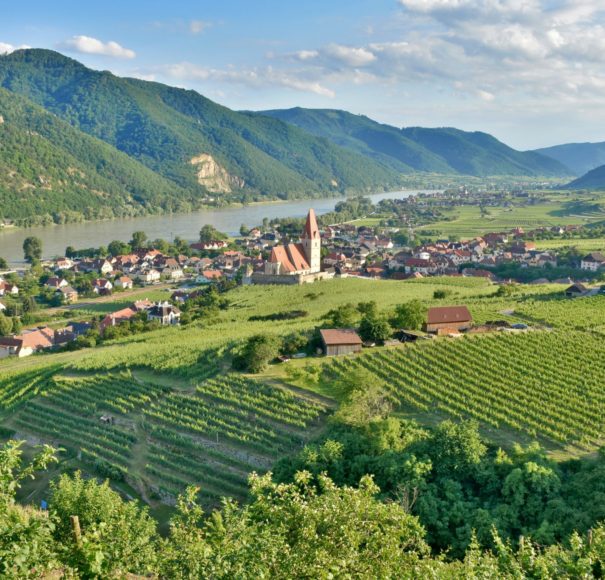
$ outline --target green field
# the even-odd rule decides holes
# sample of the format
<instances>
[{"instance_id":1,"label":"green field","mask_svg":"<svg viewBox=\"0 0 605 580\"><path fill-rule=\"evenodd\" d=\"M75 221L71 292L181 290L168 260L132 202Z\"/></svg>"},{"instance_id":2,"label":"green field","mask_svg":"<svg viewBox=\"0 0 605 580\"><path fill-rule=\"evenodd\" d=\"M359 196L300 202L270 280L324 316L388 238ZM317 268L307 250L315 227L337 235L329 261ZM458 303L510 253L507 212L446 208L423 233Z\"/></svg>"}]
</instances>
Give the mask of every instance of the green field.
<instances>
[{"instance_id":1,"label":"green field","mask_svg":"<svg viewBox=\"0 0 605 580\"><path fill-rule=\"evenodd\" d=\"M559 451L573 443L572 454L592 451L602 432L600 387L602 383L605 322L605 297L565 300L558 285L526 286L510 298L496 298L494 285L482 279L438 278L400 282L341 279L299 287L240 287L226 294L231 304L215 318L195 322L183 328L168 328L129 337L92 349L1 361L0 366L0 425L33 443L44 441L64 446L70 464L100 476L110 476L117 487L140 497L159 509L189 483L200 484L205 501L214 505L222 494L244 499L248 472L269 470L275 461L322 433L326 420L337 401L329 397L331 380L360 366L370 368L387 387L398 412L413 412L429 426L437 416L478 417L499 441L512 442L535 436ZM426 304L467 304L477 323L493 320L525 321L538 330L525 334L480 336L461 340L441 339L415 347L378 348L360 356L336 361L313 357L275 366L255 380L231 371L230 360L233 349L247 337L260 332L282 335L297 330L310 330L322 323L327 311L345 303L374 300L386 315L398 304L415 298ZM288 377L287 369L321 364L330 370L319 385ZM294 309L306 311L306 316L288 321L254 321L249 319ZM446 300L435 300L432 293L439 288L450 291ZM99 419L109 413L116 421L108 426Z\"/></svg>"},{"instance_id":2,"label":"green field","mask_svg":"<svg viewBox=\"0 0 605 580\"><path fill-rule=\"evenodd\" d=\"M584 205L575 203L575 195L548 193L539 203L523 205L519 204L509 207L494 207L490 206L486 208L487 214L482 216L480 206L462 206L443 210L447 220L437 222L418 228L419 233L424 230L437 231L443 236L457 236L461 238L467 238L491 232L506 231L519 227L529 230L544 226L582 225L605 220L605 195L593 194L597 197L593 203Z\"/></svg>"},{"instance_id":3,"label":"green field","mask_svg":"<svg viewBox=\"0 0 605 580\"><path fill-rule=\"evenodd\" d=\"M576 248L582 252L605 251L605 238L571 238L567 239L538 240L535 242L537 249L552 250L558 250L562 248L571 247Z\"/></svg>"}]
</instances>

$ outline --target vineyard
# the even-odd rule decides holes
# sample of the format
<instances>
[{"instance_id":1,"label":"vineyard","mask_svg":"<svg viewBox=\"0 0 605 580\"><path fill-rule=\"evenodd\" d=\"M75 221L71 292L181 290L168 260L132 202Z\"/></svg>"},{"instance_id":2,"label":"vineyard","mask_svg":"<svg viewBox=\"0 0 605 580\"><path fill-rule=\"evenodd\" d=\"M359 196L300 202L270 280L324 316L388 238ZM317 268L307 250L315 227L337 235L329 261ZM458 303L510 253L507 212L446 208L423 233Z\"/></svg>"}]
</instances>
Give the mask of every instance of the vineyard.
<instances>
[{"instance_id":1,"label":"vineyard","mask_svg":"<svg viewBox=\"0 0 605 580\"><path fill-rule=\"evenodd\" d=\"M150 477L158 482L162 490L173 495L193 481L201 483L204 493L211 499L217 499L221 493L241 497L246 494L246 476L252 471L264 471L279 457L301 448L321 425L325 409L320 405L295 396L284 390L234 375L200 383L192 393L174 392L144 409L145 429L152 441L145 470Z\"/></svg>"},{"instance_id":2,"label":"vineyard","mask_svg":"<svg viewBox=\"0 0 605 580\"><path fill-rule=\"evenodd\" d=\"M581 332L553 332L538 331L519 335L503 333L452 340L438 340L398 349L378 351L332 362L328 370L329 377L336 378L365 369L374 375L394 403L405 408L425 411L438 410L456 417L474 418L494 428L506 427L525 432L533 437L542 437L562 443L577 442L589 447L603 438L605 425L605 343L601 337Z\"/></svg>"},{"instance_id":3,"label":"vineyard","mask_svg":"<svg viewBox=\"0 0 605 580\"><path fill-rule=\"evenodd\" d=\"M42 371L18 375L0 391L5 408L19 408L8 423L17 433L62 446L79 461L102 477L111 477L114 481L127 480L166 499L172 498L192 484L201 486L203 499L214 504L224 495L243 499L246 494L248 473L267 470L277 458L300 448L323 424L324 407L312 401L298 397L285 390L233 375L202 382L185 390L172 389L156 381L144 381L129 371L93 375L87 374L57 375L57 368L47 368ZM20 406L14 405L18 394Z\"/></svg>"}]
</instances>

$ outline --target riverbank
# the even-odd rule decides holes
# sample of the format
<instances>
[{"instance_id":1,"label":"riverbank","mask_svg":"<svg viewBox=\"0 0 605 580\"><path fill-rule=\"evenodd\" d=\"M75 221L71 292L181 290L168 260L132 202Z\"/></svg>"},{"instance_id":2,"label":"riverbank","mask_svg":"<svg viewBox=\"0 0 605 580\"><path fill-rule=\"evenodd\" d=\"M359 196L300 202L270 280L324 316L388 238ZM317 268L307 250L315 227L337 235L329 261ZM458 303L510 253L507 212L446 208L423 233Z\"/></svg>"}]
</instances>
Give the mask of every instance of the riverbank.
<instances>
[{"instance_id":1,"label":"riverbank","mask_svg":"<svg viewBox=\"0 0 605 580\"><path fill-rule=\"evenodd\" d=\"M22 247L24 239L30 236L41 238L43 249L43 258L48 259L65 254L65 248L69 245L79 249L107 245L114 240L127 242L135 231L144 231L150 240L160 238L172 240L177 236L189 241L198 239L199 230L204 224L209 224L230 235L237 235L242 224L248 227L253 227L262 223L264 218L272 218L304 217L311 206L319 216L332 211L337 203L347 198L342 196L337 197L297 200L262 201L244 205L202 210L183 214L168 214L54 225L23 228L0 229L0 255L13 265L23 265L23 252ZM376 203L382 199L401 199L419 193L433 193L440 190L425 190L415 189L375 193L366 196Z\"/></svg>"}]
</instances>

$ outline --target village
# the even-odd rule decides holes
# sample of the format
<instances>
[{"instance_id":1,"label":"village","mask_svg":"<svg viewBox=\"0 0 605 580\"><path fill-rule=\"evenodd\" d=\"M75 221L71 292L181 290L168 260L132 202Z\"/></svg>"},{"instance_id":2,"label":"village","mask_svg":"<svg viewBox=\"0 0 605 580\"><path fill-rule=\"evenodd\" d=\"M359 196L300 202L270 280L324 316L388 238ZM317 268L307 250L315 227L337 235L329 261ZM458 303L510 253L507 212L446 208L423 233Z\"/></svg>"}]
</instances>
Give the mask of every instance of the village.
<instances>
[{"instance_id":1,"label":"village","mask_svg":"<svg viewBox=\"0 0 605 580\"><path fill-rule=\"evenodd\" d=\"M516 279L499 277L494 270L499 266L508 265L545 273L534 278L533 284L557 283L565 285L567 297L587 296L605 292L604 287L590 284L605 274L605 256L598 252L587 253L579 260L574 277L554 278L545 276L559 266L557 252L539 250L531 239L545 230L526 232L520 227L506 232L495 232L461 241L437 240L411 247L395 243L397 230L357 225L353 222L319 227L315 213L310 209L299 239L280 233L279 226L254 228L231 240L206 225L204 240L163 251L148 244L125 253L81 257L76 254L42 262L30 271L5 272L0 275L0 333L0 358L27 356L37 352L73 347L76 342L82 346L94 345L83 338L93 333L97 341L120 336L115 329L128 323L133 332L180 323L183 303L200 298L211 287L226 290L237 285L266 284L303 284L333 278L387 279L397 281L439 276L484 278L504 286L516 283ZM119 298L122 303L129 293L137 294L131 303L94 320L90 316L72 320L61 326L36 324L44 313L63 310L65 316L79 313L79 304L90 304ZM146 300L145 289L156 290L160 288L170 291L162 300ZM448 332L461 330L456 318L443 321ZM329 351L329 341L337 336L346 342L344 334L333 333L324 338L325 353ZM578 226L554 227L559 235ZM354 337L354 349L361 344L359 337Z\"/></svg>"}]
</instances>

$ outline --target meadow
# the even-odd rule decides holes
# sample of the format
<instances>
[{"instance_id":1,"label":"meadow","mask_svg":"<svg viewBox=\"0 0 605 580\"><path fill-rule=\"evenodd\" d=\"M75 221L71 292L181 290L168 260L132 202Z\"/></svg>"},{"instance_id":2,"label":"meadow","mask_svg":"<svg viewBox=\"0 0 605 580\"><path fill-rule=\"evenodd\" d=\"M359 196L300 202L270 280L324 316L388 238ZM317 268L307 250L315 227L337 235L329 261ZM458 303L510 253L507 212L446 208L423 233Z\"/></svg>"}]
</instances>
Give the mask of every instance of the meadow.
<instances>
[{"instance_id":1,"label":"meadow","mask_svg":"<svg viewBox=\"0 0 605 580\"><path fill-rule=\"evenodd\" d=\"M485 206L486 213L483 215L479 206L461 206L443 210L447 219L418 228L418 232L425 230L434 231L445 237L456 236L463 239L491 232L508 231L517 227L530 230L543 226L583 225L605 220L605 194L594 194L595 198L594 203L584 205L576 203L577 194L547 192L538 203L530 204L517 203L508 207Z\"/></svg>"}]
</instances>

